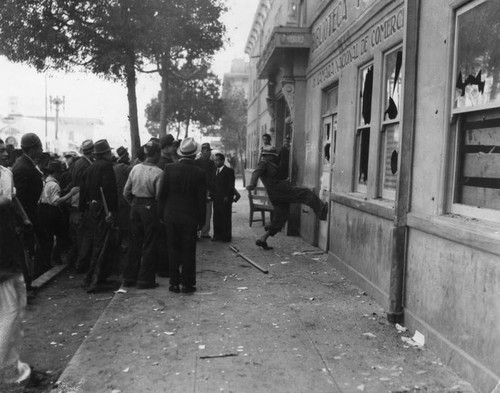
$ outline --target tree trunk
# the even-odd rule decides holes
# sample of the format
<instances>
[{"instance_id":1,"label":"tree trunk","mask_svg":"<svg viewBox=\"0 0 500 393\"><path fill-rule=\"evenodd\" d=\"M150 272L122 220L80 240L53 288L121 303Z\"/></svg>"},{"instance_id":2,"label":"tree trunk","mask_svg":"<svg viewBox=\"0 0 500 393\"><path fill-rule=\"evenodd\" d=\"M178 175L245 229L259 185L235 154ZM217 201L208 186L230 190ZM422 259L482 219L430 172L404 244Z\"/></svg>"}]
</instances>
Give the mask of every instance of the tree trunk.
<instances>
[{"instance_id":1,"label":"tree trunk","mask_svg":"<svg viewBox=\"0 0 500 393\"><path fill-rule=\"evenodd\" d=\"M131 52L129 55L128 63L125 67L127 91L129 109L129 113L128 117L129 119L131 143L132 158L135 158L137 152L140 148L141 144L140 139L138 121L137 101L136 90L136 82L135 59L135 53Z\"/></svg>"},{"instance_id":2,"label":"tree trunk","mask_svg":"<svg viewBox=\"0 0 500 393\"><path fill-rule=\"evenodd\" d=\"M161 60L160 70L161 80L160 103L160 116L159 137L165 136L167 133L167 124L168 102L168 65L169 61L168 52L164 55Z\"/></svg>"},{"instance_id":3,"label":"tree trunk","mask_svg":"<svg viewBox=\"0 0 500 393\"><path fill-rule=\"evenodd\" d=\"M190 120L189 117L186 121L185 134L184 138L188 138L189 132Z\"/></svg>"}]
</instances>

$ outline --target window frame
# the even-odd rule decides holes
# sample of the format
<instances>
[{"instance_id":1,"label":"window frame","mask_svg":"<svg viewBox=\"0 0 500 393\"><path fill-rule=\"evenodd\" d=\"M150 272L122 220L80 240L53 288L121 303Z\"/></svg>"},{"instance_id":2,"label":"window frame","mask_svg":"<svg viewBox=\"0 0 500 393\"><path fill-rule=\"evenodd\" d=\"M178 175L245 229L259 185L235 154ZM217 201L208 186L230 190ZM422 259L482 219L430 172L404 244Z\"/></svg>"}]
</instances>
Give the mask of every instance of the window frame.
<instances>
[{"instance_id":1,"label":"window frame","mask_svg":"<svg viewBox=\"0 0 500 393\"><path fill-rule=\"evenodd\" d=\"M354 192L365 194L368 194L368 173L366 173L366 184L360 183L361 155L363 136L363 132L368 132L368 155L366 159L369 163L370 142L371 134L371 129L373 125L373 119L371 118L369 124L362 124L362 97L357 97L356 110L355 155L354 163L355 167L354 173L353 186ZM364 82L363 76L363 72L371 67L372 67L372 77L375 70L375 59L371 57L371 59L358 67L357 72L357 95L360 91ZM373 113L374 81L372 78L372 92L371 113Z\"/></svg>"},{"instance_id":2,"label":"window frame","mask_svg":"<svg viewBox=\"0 0 500 393\"><path fill-rule=\"evenodd\" d=\"M398 187L399 172L401 152L401 118L402 94L404 66L404 55L398 79L401 79L400 90L400 94L398 106L398 113L396 118L385 120L384 116L388 99L386 74L387 70L387 58L394 53L400 51L404 54L404 48L403 43L400 42L382 53L382 101L383 105L380 106L381 114L381 120L379 138L379 172L378 197L390 200L395 200L396 196L396 191ZM396 173L396 185L394 190L386 189L384 186L386 178L385 173L385 168L387 141L387 129L396 124L399 136L398 145L398 169Z\"/></svg>"},{"instance_id":3,"label":"window frame","mask_svg":"<svg viewBox=\"0 0 500 393\"><path fill-rule=\"evenodd\" d=\"M459 43L458 36L459 31L458 26L458 17L489 0L475 0L455 9L454 22L454 30L453 34L454 44L452 58L452 81L450 89L450 108L452 121L449 128L450 134L450 146L449 175L447 201L447 212L467 217L488 221L500 222L500 210L469 205L462 203L456 202L458 193L460 192L460 179L462 171L462 154L464 147L463 141L464 125L466 121L466 117L476 117L500 119L500 101L492 103L474 106L457 108L455 107L456 87L455 81L457 81L458 75L458 47Z\"/></svg>"}]
</instances>

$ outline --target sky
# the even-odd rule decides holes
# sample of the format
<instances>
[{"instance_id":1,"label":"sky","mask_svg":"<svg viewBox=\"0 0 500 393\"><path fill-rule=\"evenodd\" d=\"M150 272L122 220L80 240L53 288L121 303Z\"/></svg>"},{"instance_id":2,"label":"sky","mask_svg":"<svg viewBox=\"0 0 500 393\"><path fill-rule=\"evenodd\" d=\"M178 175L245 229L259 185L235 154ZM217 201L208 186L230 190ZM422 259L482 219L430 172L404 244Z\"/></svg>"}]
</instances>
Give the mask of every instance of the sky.
<instances>
[{"instance_id":1,"label":"sky","mask_svg":"<svg viewBox=\"0 0 500 393\"><path fill-rule=\"evenodd\" d=\"M26 65L10 63L6 58L0 56L0 117L7 116L10 110L9 103L9 97L17 97L17 109L22 115L41 116L45 115L45 96L64 98L64 104L60 113L60 117L82 117L101 118L110 130L122 130L128 126L127 116L128 112L127 94L124 85L118 82L112 82L88 73L66 73L54 72L40 73ZM228 10L221 19L226 26L228 41L222 50L215 55L212 69L222 80L223 74L230 71L232 58L245 58L244 50L259 0L224 0ZM141 131L141 141L148 136L144 126L145 122L144 113L145 108L152 98L156 96L160 86L158 76L141 74L138 78L137 90L138 102L139 124ZM48 116L55 116L55 107L48 105Z\"/></svg>"}]
</instances>

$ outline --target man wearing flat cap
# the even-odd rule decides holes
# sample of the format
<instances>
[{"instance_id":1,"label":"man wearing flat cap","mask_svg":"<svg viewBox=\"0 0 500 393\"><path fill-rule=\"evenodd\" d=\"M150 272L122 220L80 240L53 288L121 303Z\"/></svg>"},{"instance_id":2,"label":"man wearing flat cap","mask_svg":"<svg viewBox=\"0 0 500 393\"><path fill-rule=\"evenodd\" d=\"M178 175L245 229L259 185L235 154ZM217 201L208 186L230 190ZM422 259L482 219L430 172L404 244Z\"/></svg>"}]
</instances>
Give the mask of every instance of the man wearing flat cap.
<instances>
[{"instance_id":1,"label":"man wearing flat cap","mask_svg":"<svg viewBox=\"0 0 500 393\"><path fill-rule=\"evenodd\" d=\"M92 250L92 228L87 218L80 209L79 198L79 192L71 199L70 220L70 228L76 228L77 240L77 255L75 263L75 268L78 273L82 273L87 271L89 266ZM82 156L75 164L71 173L73 187L81 187L83 182L85 170L91 165L94 160L93 152L94 148L94 144L92 140L88 139L83 141L80 150Z\"/></svg>"},{"instance_id":2,"label":"man wearing flat cap","mask_svg":"<svg viewBox=\"0 0 500 393\"><path fill-rule=\"evenodd\" d=\"M182 141L178 150L179 162L166 165L160 184L159 203L159 216L166 223L170 273L170 285L169 290L176 293L180 292L180 284L184 293L190 293L196 291L196 254L197 230L204 225L206 205L206 194L205 175L203 170L195 165L194 159L198 151L198 145L193 138L187 138ZM180 269L182 265L182 274Z\"/></svg>"},{"instance_id":3,"label":"man wearing flat cap","mask_svg":"<svg viewBox=\"0 0 500 393\"><path fill-rule=\"evenodd\" d=\"M92 252L89 270L83 284L89 286L88 292L93 292L97 290L99 285L106 282L107 277L110 275L112 267L111 258L103 257L108 250L110 225L112 224L118 208L118 197L116 179L113 169L111 149L106 139L102 139L94 142L94 152L95 160L84 173L84 178L80 190L80 210L83 211L89 221L92 232Z\"/></svg>"},{"instance_id":4,"label":"man wearing flat cap","mask_svg":"<svg viewBox=\"0 0 500 393\"><path fill-rule=\"evenodd\" d=\"M206 216L205 221L205 225L201 229L200 238L211 238L209 233L211 228L212 209L213 203L211 197L214 191L215 178L216 172L216 167L214 162L211 158L211 153L212 151L210 143L203 143L201 146L201 156L195 160L196 165L204 170L207 188Z\"/></svg>"},{"instance_id":5,"label":"man wearing flat cap","mask_svg":"<svg viewBox=\"0 0 500 393\"><path fill-rule=\"evenodd\" d=\"M294 187L290 185L289 181L283 179L280 173L278 153L274 146L269 145L262 148L261 157L257 167L253 172L250 183L246 188L250 191L254 190L260 177L265 187L271 202L274 208L274 213L270 225L266 225L264 234L256 241L256 245L266 250L273 249L267 245L268 236L273 236L283 228L289 217L290 203L302 203L312 208L320 220L326 220L328 211L328 204L321 201L317 195L309 189L301 187Z\"/></svg>"},{"instance_id":6,"label":"man wearing flat cap","mask_svg":"<svg viewBox=\"0 0 500 393\"><path fill-rule=\"evenodd\" d=\"M17 197L33 226L33 232L25 234L25 245L32 256L35 256L34 278L44 273L51 266L44 266L41 254L35 251L35 238L41 238L43 234L40 227L38 217L38 203L43 187L42 174L37 166L38 162L42 155L43 151L42 144L38 136L32 133L27 133L22 136L21 141L21 146L23 154L17 159L12 169L14 183L17 193ZM28 289L31 285L30 279L26 277Z\"/></svg>"}]
</instances>

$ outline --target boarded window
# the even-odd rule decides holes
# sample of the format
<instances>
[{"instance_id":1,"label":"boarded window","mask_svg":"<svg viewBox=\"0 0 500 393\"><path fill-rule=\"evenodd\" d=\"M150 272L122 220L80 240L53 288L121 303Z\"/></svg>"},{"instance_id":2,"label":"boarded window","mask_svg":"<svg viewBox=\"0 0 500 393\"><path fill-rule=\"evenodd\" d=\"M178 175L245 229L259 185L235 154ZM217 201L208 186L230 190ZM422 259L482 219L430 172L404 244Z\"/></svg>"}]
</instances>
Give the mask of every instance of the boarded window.
<instances>
[{"instance_id":1,"label":"boarded window","mask_svg":"<svg viewBox=\"0 0 500 393\"><path fill-rule=\"evenodd\" d=\"M481 208L500 209L500 118L495 119L483 120L472 114L464 117L461 127L461 140L462 150L460 156L460 169L458 175L458 186L456 192L456 201L454 202Z\"/></svg>"},{"instance_id":2,"label":"boarded window","mask_svg":"<svg viewBox=\"0 0 500 393\"><path fill-rule=\"evenodd\" d=\"M456 138L456 162L454 180L452 212L468 214L481 218L492 219L496 212L484 213L476 208L500 210L500 46L498 42L500 35L500 1L492 0L475 0L457 10L455 32L454 75L453 102L452 111L458 118L455 126Z\"/></svg>"}]
</instances>

